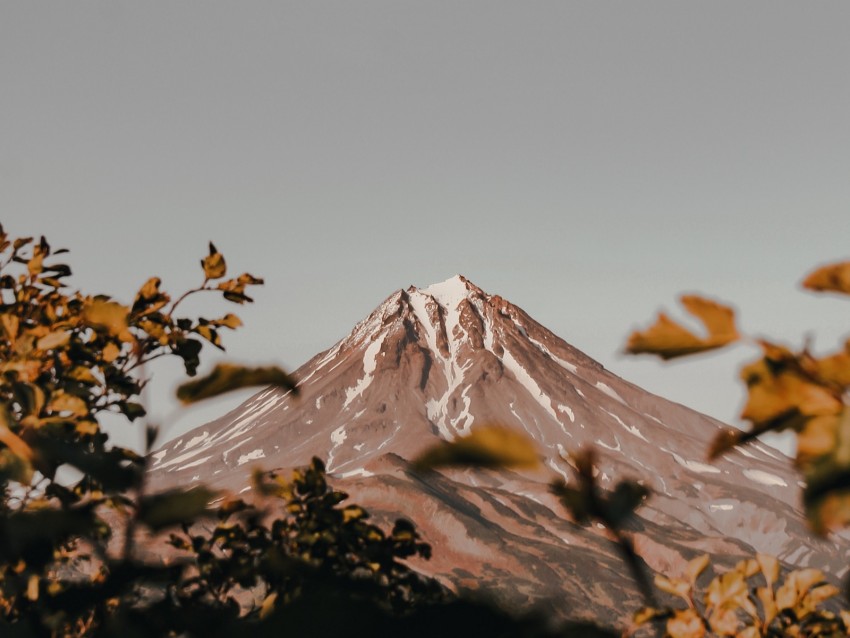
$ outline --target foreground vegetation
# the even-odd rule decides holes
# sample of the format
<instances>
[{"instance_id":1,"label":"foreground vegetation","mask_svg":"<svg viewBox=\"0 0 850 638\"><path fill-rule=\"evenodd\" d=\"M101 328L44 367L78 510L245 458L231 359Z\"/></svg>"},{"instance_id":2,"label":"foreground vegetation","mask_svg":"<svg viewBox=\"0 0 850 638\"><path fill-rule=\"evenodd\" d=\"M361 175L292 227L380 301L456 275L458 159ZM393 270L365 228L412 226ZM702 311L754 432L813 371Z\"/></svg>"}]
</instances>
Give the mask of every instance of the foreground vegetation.
<instances>
[{"instance_id":1,"label":"foreground vegetation","mask_svg":"<svg viewBox=\"0 0 850 638\"><path fill-rule=\"evenodd\" d=\"M486 603L459 599L442 585L411 570L404 560L431 556L412 522L399 520L388 531L370 523L368 513L330 485L319 460L289 476L257 473L251 502L203 488L150 493L145 483L146 455L111 445L100 424L106 414L116 414L145 429L147 454L159 436L139 399L146 382L146 366L155 359L174 358L195 378L205 343L222 349L222 333L242 325L234 313L210 319L180 315L184 300L193 295L218 295L227 303L249 303L249 289L263 281L247 273L228 279L225 259L211 243L199 286L173 298L155 276L143 284L130 303L75 291L65 284L72 271L44 239L10 238L0 229L0 635L9 636L241 636L245 634L313 636L365 635L614 636L618 632L584 624L553 625L533 616L518 617ZM575 456L576 476L572 483L554 482L552 488L574 520L602 522L647 601L629 632L656 631L673 637L847 635L848 614L825 612L821 604L839 593L813 569L781 575L777 561L760 555L709 581L701 591L697 581L709 565L706 557L693 560L685 580L648 576L630 541L627 522L647 495L643 487L626 481L607 494L594 483L592 449ZM770 429L794 429L800 436L798 462L807 479L806 509L817 533L842 527L850 520L850 422L843 404L850 379L850 347L822 359L763 342L765 358L744 370L751 397L744 416L754 424L751 433L729 433L712 448L715 455ZM630 340L629 349L668 358L720 346L739 338L728 308L703 300L688 300L685 305L707 324L708 337L697 337L665 318ZM453 464L499 467L534 462L534 452L515 435L499 430L478 430L468 437L432 450L419 460L420 471ZM182 385L177 396L190 403L243 386L272 384L298 391L282 369L219 365L209 375ZM850 266L840 266L806 280L810 287L850 293ZM676 596L682 604L659 604L659 590Z\"/></svg>"},{"instance_id":2,"label":"foreground vegetation","mask_svg":"<svg viewBox=\"0 0 850 638\"><path fill-rule=\"evenodd\" d=\"M576 479L569 485L556 478L551 488L577 523L595 522L602 525L618 548L626 569L642 593L647 606L634 614L634 624L626 633L653 632L674 638L701 638L705 636L735 636L739 638L802 636L850 636L850 612L840 591L817 569L795 570L781 576L777 559L759 554L710 579L702 576L710 563L707 555L692 560L683 579L647 575L645 565L635 553L628 530L629 519L650 493L638 482L622 481L610 492L603 491L594 478L594 450L576 450L571 459ZM797 440L795 463L805 481L802 498L813 533L821 535L847 528L850 517L850 339L830 355L816 356L806 347L796 352L780 344L760 338L751 340L761 348L763 357L745 366L741 373L749 397L740 417L752 424L748 431L730 429L720 434L706 452L711 460L768 432L793 431ZM689 294L681 299L684 308L704 325L704 335L698 335L661 312L651 327L631 334L625 349L629 354L649 354L668 360L722 348L745 338L736 328L734 312L730 306ZM532 445L518 434L486 429L429 451L420 459L420 467L451 465L490 467L525 465L535 460ZM850 261L821 267L806 276L802 286L813 291L850 295ZM673 602L659 604L660 593L673 597Z\"/></svg>"},{"instance_id":3,"label":"foreground vegetation","mask_svg":"<svg viewBox=\"0 0 850 638\"><path fill-rule=\"evenodd\" d=\"M494 636L612 635L589 626L575 625L555 629L534 617L517 618L486 603L458 600L442 585L411 570L403 560L416 556L427 560L431 550L409 521L399 520L388 531L368 522L368 513L329 485L320 460L288 477L259 472L254 478L253 503L202 487L149 494L145 481L146 455L111 445L100 424L106 414L118 414L135 424L146 422L146 409L138 400L145 384L145 367L156 358L177 359L190 377L197 374L204 344L222 348L222 332L240 327L238 316L228 313L214 319L181 316L182 303L193 295L218 295L232 304L250 303L248 290L263 281L247 273L228 279L225 259L212 244L202 262L202 281L197 287L173 298L155 276L143 284L130 303L71 290L65 283L72 271L45 239L11 238L0 228L0 609L0 636L226 636L263 635L326 636L467 635L472 631ZM186 403L245 386L274 384L296 392L294 384L281 369L219 365L209 375L181 385L177 395ZM158 428L144 424L147 453L156 443Z\"/></svg>"}]
</instances>

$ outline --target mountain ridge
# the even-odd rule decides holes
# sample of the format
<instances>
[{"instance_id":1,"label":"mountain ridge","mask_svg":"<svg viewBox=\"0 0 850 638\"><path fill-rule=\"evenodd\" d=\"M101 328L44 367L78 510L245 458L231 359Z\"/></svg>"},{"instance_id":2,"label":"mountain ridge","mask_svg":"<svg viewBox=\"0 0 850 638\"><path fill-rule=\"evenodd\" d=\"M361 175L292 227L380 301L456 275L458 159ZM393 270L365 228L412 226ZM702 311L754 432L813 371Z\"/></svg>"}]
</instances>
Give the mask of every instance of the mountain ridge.
<instances>
[{"instance_id":1,"label":"mountain ridge","mask_svg":"<svg viewBox=\"0 0 850 638\"><path fill-rule=\"evenodd\" d=\"M553 475L571 479L570 452L592 444L599 452L599 481L606 489L625 478L637 479L654 491L634 524L637 550L654 570L674 571L702 550L731 559L758 551L778 555L788 566L826 568L848 562L846 544L815 540L808 533L797 502L797 481L788 459L758 443L713 462L704 461L709 442L724 424L647 392L621 379L541 325L520 308L456 275L443 283L395 291L334 346L310 359L295 372L300 397L266 388L228 414L165 445L153 455L152 482L164 486L201 481L239 493L249 492L250 468L258 464L270 469L296 467L319 455L337 484L379 517L405 516L418 524L435 548L435 560L417 567L459 589L481 587L513 604L551 604L558 613L569 613L556 600L572 589L583 612L622 615L621 601L639 602L633 586L619 575L624 571L601 529L581 529L570 522L546 486ZM486 422L519 429L535 440L547 472L477 472L453 470L422 478L408 462L434 443L455 438Z\"/></svg>"}]
</instances>

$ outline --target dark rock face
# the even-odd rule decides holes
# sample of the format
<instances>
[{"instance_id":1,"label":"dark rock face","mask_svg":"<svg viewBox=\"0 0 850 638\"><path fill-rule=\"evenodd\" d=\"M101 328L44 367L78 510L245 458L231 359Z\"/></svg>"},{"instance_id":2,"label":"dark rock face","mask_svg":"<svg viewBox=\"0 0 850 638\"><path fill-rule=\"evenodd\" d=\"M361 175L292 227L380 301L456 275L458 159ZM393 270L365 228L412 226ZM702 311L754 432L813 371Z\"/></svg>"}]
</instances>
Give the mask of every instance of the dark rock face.
<instances>
[{"instance_id":1,"label":"dark rock face","mask_svg":"<svg viewBox=\"0 0 850 638\"><path fill-rule=\"evenodd\" d=\"M844 574L849 544L815 539L808 531L798 505L799 485L788 458L757 443L714 462L705 461L708 444L724 424L644 391L609 372L500 297L487 294L460 276L424 289L411 288L394 293L339 343L310 360L296 372L302 393L297 398L276 389L264 390L230 413L165 445L153 455L152 482L155 486L187 485L197 481L246 493L252 467L289 468L306 464L313 455L324 459L336 485L380 518L406 517L414 521L434 548L434 559L416 566L458 589L478 590L516 607L533 605L560 615L623 618L642 604L604 530L573 525L546 488L553 475L570 479L569 452L592 444L599 452L599 478L604 488L626 478L641 480L653 491L633 527L637 551L652 569L676 576L689 558L707 551L726 565L757 551L776 555L788 566L821 568L836 578ZM546 470L526 473L451 471L425 476L411 472L408 461L440 439L451 439L484 423L498 423L524 431L537 442Z\"/></svg>"}]
</instances>

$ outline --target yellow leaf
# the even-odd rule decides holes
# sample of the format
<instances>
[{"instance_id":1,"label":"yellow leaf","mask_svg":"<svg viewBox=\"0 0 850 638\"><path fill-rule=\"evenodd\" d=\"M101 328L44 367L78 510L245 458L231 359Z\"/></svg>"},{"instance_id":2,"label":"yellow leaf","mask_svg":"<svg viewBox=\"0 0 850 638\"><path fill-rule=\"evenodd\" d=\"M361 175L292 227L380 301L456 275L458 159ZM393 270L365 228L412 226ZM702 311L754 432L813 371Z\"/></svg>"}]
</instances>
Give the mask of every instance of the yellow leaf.
<instances>
[{"instance_id":1,"label":"yellow leaf","mask_svg":"<svg viewBox=\"0 0 850 638\"><path fill-rule=\"evenodd\" d=\"M676 611L673 617L668 620L667 627L667 632L670 638L702 638L705 634L705 628L701 619L695 610L691 609Z\"/></svg>"},{"instance_id":2,"label":"yellow leaf","mask_svg":"<svg viewBox=\"0 0 850 638\"><path fill-rule=\"evenodd\" d=\"M734 311L729 307L704 298L692 295L686 295L681 298L681 302L687 311L701 321L706 328L707 336L699 337L686 328L672 320L663 313L659 313L656 323L643 332L636 331L631 334L627 342L625 351L630 354L648 353L656 355L666 360L686 355L703 352L721 347L737 340L739 335L734 323Z\"/></svg>"},{"instance_id":3,"label":"yellow leaf","mask_svg":"<svg viewBox=\"0 0 850 638\"><path fill-rule=\"evenodd\" d=\"M632 621L634 625L639 626L651 621L665 612L651 607L646 607L635 612Z\"/></svg>"},{"instance_id":4,"label":"yellow leaf","mask_svg":"<svg viewBox=\"0 0 850 638\"><path fill-rule=\"evenodd\" d=\"M690 594L692 587L690 583L686 581L678 579L672 579L657 573L654 579L655 586L659 589L667 593L681 597L686 600L690 600Z\"/></svg>"},{"instance_id":5,"label":"yellow leaf","mask_svg":"<svg viewBox=\"0 0 850 638\"><path fill-rule=\"evenodd\" d=\"M498 468L517 467L536 467L539 463L539 456L531 440L525 435L504 427L495 425L486 425L477 428L469 434L458 438L451 442L443 442L427 449L414 460L414 467L421 470L447 466Z\"/></svg>"},{"instance_id":6,"label":"yellow leaf","mask_svg":"<svg viewBox=\"0 0 850 638\"><path fill-rule=\"evenodd\" d=\"M345 507L342 511L343 515L343 522L347 523L353 520L358 520L362 519L366 517L366 513L361 506L353 505Z\"/></svg>"},{"instance_id":7,"label":"yellow leaf","mask_svg":"<svg viewBox=\"0 0 850 638\"><path fill-rule=\"evenodd\" d=\"M824 575L820 570L811 568L792 571L786 580L791 582L798 593L802 595L815 585L824 581Z\"/></svg>"},{"instance_id":8,"label":"yellow leaf","mask_svg":"<svg viewBox=\"0 0 850 638\"><path fill-rule=\"evenodd\" d=\"M230 313L221 318L215 321L215 325L223 326L231 329L235 329L243 325L241 319L234 314Z\"/></svg>"},{"instance_id":9,"label":"yellow leaf","mask_svg":"<svg viewBox=\"0 0 850 638\"><path fill-rule=\"evenodd\" d=\"M254 368L229 364L218 364L209 375L182 385L177 388L177 396L183 403L192 403L246 387L261 385L272 385L294 391L296 387L294 380L281 369L275 366Z\"/></svg>"},{"instance_id":10,"label":"yellow leaf","mask_svg":"<svg viewBox=\"0 0 850 638\"><path fill-rule=\"evenodd\" d=\"M831 531L840 530L850 525L850 493L846 490L837 490L825 494L818 499L816 503L807 504L806 513L814 532L820 535L824 535Z\"/></svg>"},{"instance_id":11,"label":"yellow leaf","mask_svg":"<svg viewBox=\"0 0 850 638\"><path fill-rule=\"evenodd\" d=\"M56 413L69 413L74 416L84 416L88 414L88 408L86 403L82 398L59 391L52 396L47 409Z\"/></svg>"},{"instance_id":12,"label":"yellow leaf","mask_svg":"<svg viewBox=\"0 0 850 638\"><path fill-rule=\"evenodd\" d=\"M804 280L802 284L804 288L811 290L825 292L836 292L846 294L850 294L850 262L840 262L823 266L810 273Z\"/></svg>"},{"instance_id":13,"label":"yellow leaf","mask_svg":"<svg viewBox=\"0 0 850 638\"><path fill-rule=\"evenodd\" d=\"M77 432L83 435L93 435L99 433L99 427L97 422L88 420L83 420L76 423L75 428Z\"/></svg>"},{"instance_id":14,"label":"yellow leaf","mask_svg":"<svg viewBox=\"0 0 850 638\"><path fill-rule=\"evenodd\" d=\"M226 272L226 264L223 255L217 251L214 245L209 243L210 254L202 260L202 265L206 279L217 279L225 276Z\"/></svg>"},{"instance_id":15,"label":"yellow leaf","mask_svg":"<svg viewBox=\"0 0 850 638\"><path fill-rule=\"evenodd\" d=\"M0 422L0 440L14 455L30 461L33 457L33 452L29 445L9 428L7 422L8 416L3 409L3 416Z\"/></svg>"},{"instance_id":16,"label":"yellow leaf","mask_svg":"<svg viewBox=\"0 0 850 638\"><path fill-rule=\"evenodd\" d=\"M803 467L806 484L803 494L803 501L807 516L815 532L822 535L850 524L850 451L850 409L845 409L835 428L835 445L825 454L812 458L804 457L806 463Z\"/></svg>"},{"instance_id":17,"label":"yellow leaf","mask_svg":"<svg viewBox=\"0 0 850 638\"><path fill-rule=\"evenodd\" d=\"M721 607L713 610L708 618L709 624L715 635L726 636L730 636L735 634L740 624L738 617L734 609L727 607Z\"/></svg>"},{"instance_id":18,"label":"yellow leaf","mask_svg":"<svg viewBox=\"0 0 850 638\"><path fill-rule=\"evenodd\" d=\"M812 380L802 368L800 358L785 348L768 342L760 342L765 353L763 358L744 367L740 375L747 385L748 399L740 417L753 422L756 426L777 420L785 422L772 429L783 429L789 427L802 427L804 420L799 418L840 413L843 404L839 393Z\"/></svg>"},{"instance_id":19,"label":"yellow leaf","mask_svg":"<svg viewBox=\"0 0 850 638\"><path fill-rule=\"evenodd\" d=\"M163 325L157 322L144 319L137 321L137 325L149 335L164 344L167 343L167 337Z\"/></svg>"},{"instance_id":20,"label":"yellow leaf","mask_svg":"<svg viewBox=\"0 0 850 638\"><path fill-rule=\"evenodd\" d=\"M805 595L799 604L796 612L798 618L803 618L811 613L815 612L825 601L839 594L840 590L835 586L831 584L824 584L814 588Z\"/></svg>"},{"instance_id":21,"label":"yellow leaf","mask_svg":"<svg viewBox=\"0 0 850 638\"><path fill-rule=\"evenodd\" d=\"M756 594L762 605L765 625L769 625L776 616L778 612L778 608L775 599L772 585L768 587L757 587Z\"/></svg>"},{"instance_id":22,"label":"yellow leaf","mask_svg":"<svg viewBox=\"0 0 850 638\"><path fill-rule=\"evenodd\" d=\"M33 252L33 255L27 263L29 274L32 276L36 275L42 272L43 268L43 260L45 255L36 247Z\"/></svg>"},{"instance_id":23,"label":"yellow leaf","mask_svg":"<svg viewBox=\"0 0 850 638\"><path fill-rule=\"evenodd\" d=\"M760 553L756 555L756 559L759 565L768 587L772 589L773 585L778 579L780 571L779 561L775 557Z\"/></svg>"},{"instance_id":24,"label":"yellow leaf","mask_svg":"<svg viewBox=\"0 0 850 638\"><path fill-rule=\"evenodd\" d=\"M839 610L839 614L845 626L846 627L850 628L850 611L843 609Z\"/></svg>"},{"instance_id":25,"label":"yellow leaf","mask_svg":"<svg viewBox=\"0 0 850 638\"><path fill-rule=\"evenodd\" d=\"M278 596L277 592L273 592L265 598L261 606L260 613L259 615L260 619L264 619L273 612L275 608L275 604Z\"/></svg>"},{"instance_id":26,"label":"yellow leaf","mask_svg":"<svg viewBox=\"0 0 850 638\"><path fill-rule=\"evenodd\" d=\"M137 299L148 300L156 298L159 294L159 287L161 283L161 279L158 277L152 277L146 281L137 293Z\"/></svg>"},{"instance_id":27,"label":"yellow leaf","mask_svg":"<svg viewBox=\"0 0 850 638\"><path fill-rule=\"evenodd\" d=\"M19 328L19 319L16 315L6 314L2 314L0 317L0 322L7 337L11 342L15 341L17 337Z\"/></svg>"},{"instance_id":28,"label":"yellow leaf","mask_svg":"<svg viewBox=\"0 0 850 638\"><path fill-rule=\"evenodd\" d=\"M121 349L113 342L108 342L102 351L102 358L105 363L111 363L121 354Z\"/></svg>"},{"instance_id":29,"label":"yellow leaf","mask_svg":"<svg viewBox=\"0 0 850 638\"><path fill-rule=\"evenodd\" d=\"M205 339L217 347L221 348L221 339L217 332L208 325L202 324L193 329Z\"/></svg>"},{"instance_id":30,"label":"yellow leaf","mask_svg":"<svg viewBox=\"0 0 850 638\"><path fill-rule=\"evenodd\" d=\"M693 587L695 584L697 579L709 564L709 554L704 554L689 561L686 571L689 583Z\"/></svg>"},{"instance_id":31,"label":"yellow leaf","mask_svg":"<svg viewBox=\"0 0 850 638\"><path fill-rule=\"evenodd\" d=\"M792 571L786 578L784 583L777 589L776 596L776 600L777 606L780 611L784 609L794 609L810 589L815 585L824 581L823 573L819 570L810 568ZM825 590L825 594L833 590ZM827 598L835 594L831 593Z\"/></svg>"},{"instance_id":32,"label":"yellow leaf","mask_svg":"<svg viewBox=\"0 0 850 638\"><path fill-rule=\"evenodd\" d=\"M17 372L19 380L31 383L35 381L41 373L41 362L37 360L28 359L21 361L11 361L0 364L0 371L4 372L13 371Z\"/></svg>"},{"instance_id":33,"label":"yellow leaf","mask_svg":"<svg viewBox=\"0 0 850 638\"><path fill-rule=\"evenodd\" d=\"M742 601L746 599L747 593L747 588L744 573L736 569L728 572L717 577L710 583L705 595L705 602L707 607L712 607L717 608L731 605L740 606Z\"/></svg>"},{"instance_id":34,"label":"yellow leaf","mask_svg":"<svg viewBox=\"0 0 850 638\"><path fill-rule=\"evenodd\" d=\"M838 429L840 420L839 416L833 415L827 415L809 418L805 420L802 428L797 437L797 455L796 462L799 467L805 467L818 458L833 451L837 444Z\"/></svg>"},{"instance_id":35,"label":"yellow leaf","mask_svg":"<svg viewBox=\"0 0 850 638\"><path fill-rule=\"evenodd\" d=\"M791 609L794 607L797 601L797 593L792 585L785 583L778 588L775 595L776 605L778 610Z\"/></svg>"},{"instance_id":36,"label":"yellow leaf","mask_svg":"<svg viewBox=\"0 0 850 638\"><path fill-rule=\"evenodd\" d=\"M28 580L26 593L26 597L31 601L36 601L39 596L39 584L40 580L38 575L32 574Z\"/></svg>"},{"instance_id":37,"label":"yellow leaf","mask_svg":"<svg viewBox=\"0 0 850 638\"><path fill-rule=\"evenodd\" d=\"M36 344L37 348L44 351L59 348L68 344L70 340L70 333L63 330L58 330L49 333L39 339Z\"/></svg>"},{"instance_id":38,"label":"yellow leaf","mask_svg":"<svg viewBox=\"0 0 850 638\"><path fill-rule=\"evenodd\" d=\"M103 328L123 342L133 342L133 337L128 328L128 308L116 302L99 299L94 299L85 306L83 314L86 321L93 326Z\"/></svg>"},{"instance_id":39,"label":"yellow leaf","mask_svg":"<svg viewBox=\"0 0 850 638\"><path fill-rule=\"evenodd\" d=\"M850 340L846 340L842 350L832 355L818 359L813 359L813 372L827 383L831 383L846 389L850 384Z\"/></svg>"},{"instance_id":40,"label":"yellow leaf","mask_svg":"<svg viewBox=\"0 0 850 638\"><path fill-rule=\"evenodd\" d=\"M736 564L735 569L742 574L744 578L748 578L759 572L760 566L756 560L752 559L745 559L740 561Z\"/></svg>"}]
</instances>

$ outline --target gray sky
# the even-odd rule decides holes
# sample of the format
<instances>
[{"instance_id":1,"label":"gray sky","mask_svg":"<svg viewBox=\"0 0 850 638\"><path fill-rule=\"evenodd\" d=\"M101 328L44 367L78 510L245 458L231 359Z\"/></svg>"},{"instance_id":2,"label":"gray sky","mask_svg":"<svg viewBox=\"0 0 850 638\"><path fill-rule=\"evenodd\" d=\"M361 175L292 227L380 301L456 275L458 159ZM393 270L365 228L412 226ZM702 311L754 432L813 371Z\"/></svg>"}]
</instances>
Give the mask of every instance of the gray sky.
<instances>
[{"instance_id":1,"label":"gray sky","mask_svg":"<svg viewBox=\"0 0 850 638\"><path fill-rule=\"evenodd\" d=\"M461 273L489 292L512 300L559 335L636 384L726 420L734 419L742 394L734 378L749 350L664 366L617 355L628 332L684 291L702 291L738 304L744 329L798 343L807 331L826 349L846 330L847 303L798 292L799 279L817 263L847 257L850 226L850 5L845 2L423 2L227 2L52 2L0 0L0 220L12 234L47 234L54 245L69 247L78 287L128 298L148 275L159 274L173 291L195 283L208 239L216 243L232 268L266 277L255 306L238 310L247 327L228 338L230 357L247 362L276 362L292 369L337 340L394 289L427 284ZM151 397L157 417L165 420L175 367L158 371ZM212 412L183 416L174 433Z\"/></svg>"}]
</instances>

